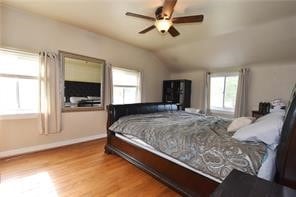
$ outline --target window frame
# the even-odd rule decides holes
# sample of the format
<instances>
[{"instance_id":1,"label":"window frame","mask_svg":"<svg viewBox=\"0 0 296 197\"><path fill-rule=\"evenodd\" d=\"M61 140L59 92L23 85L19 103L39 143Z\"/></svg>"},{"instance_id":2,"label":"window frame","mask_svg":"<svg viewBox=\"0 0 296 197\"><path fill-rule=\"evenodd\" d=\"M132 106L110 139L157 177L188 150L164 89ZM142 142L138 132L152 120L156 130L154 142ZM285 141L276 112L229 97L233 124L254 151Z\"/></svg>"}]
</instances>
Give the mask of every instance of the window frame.
<instances>
[{"instance_id":1,"label":"window frame","mask_svg":"<svg viewBox=\"0 0 296 197\"><path fill-rule=\"evenodd\" d=\"M226 81L227 77L239 77L239 72L231 72L227 73L214 73L210 75L210 88L211 86L211 78L214 77L224 77L223 94L222 108L217 107L213 107L212 109L211 102L210 103L210 111L216 113L222 113L232 115L234 114L235 108L236 107L232 108L225 107L225 99ZM210 92L210 101L211 99L211 90Z\"/></svg>"},{"instance_id":2,"label":"window frame","mask_svg":"<svg viewBox=\"0 0 296 197\"><path fill-rule=\"evenodd\" d=\"M125 88L136 88L137 94L137 98L135 99L139 100L137 102L141 103L142 101L142 89L141 85L142 77L142 72L138 70L134 69L129 69L121 67L112 66L111 72L112 74L112 104L114 104L114 87ZM137 73L139 77L138 81L138 85L137 86L133 85L114 85L113 80L113 69L115 69L130 72ZM122 104L128 104L130 103L126 103L122 102L124 103L119 103ZM124 96L123 99L124 101Z\"/></svg>"},{"instance_id":3,"label":"window frame","mask_svg":"<svg viewBox=\"0 0 296 197\"><path fill-rule=\"evenodd\" d=\"M16 97L18 107L14 113L6 113L0 114L0 120L13 119L19 119L36 118L40 115L41 111L40 106L40 89L41 79L40 74L38 76L34 76L17 74L12 74L0 73L0 77L2 78L15 79L17 80L16 90L17 94L17 99ZM37 80L38 86L37 94L39 95L37 99L37 108L36 112L28 111L21 111L20 105L20 101L21 99L19 93L20 92L19 85L19 79L28 79ZM22 51L13 50L2 48L0 48L1 51L6 52L17 54L32 56L34 56L38 57L38 53L33 53ZM40 73L40 66L39 61L38 59L38 64L39 64L38 68Z\"/></svg>"}]
</instances>

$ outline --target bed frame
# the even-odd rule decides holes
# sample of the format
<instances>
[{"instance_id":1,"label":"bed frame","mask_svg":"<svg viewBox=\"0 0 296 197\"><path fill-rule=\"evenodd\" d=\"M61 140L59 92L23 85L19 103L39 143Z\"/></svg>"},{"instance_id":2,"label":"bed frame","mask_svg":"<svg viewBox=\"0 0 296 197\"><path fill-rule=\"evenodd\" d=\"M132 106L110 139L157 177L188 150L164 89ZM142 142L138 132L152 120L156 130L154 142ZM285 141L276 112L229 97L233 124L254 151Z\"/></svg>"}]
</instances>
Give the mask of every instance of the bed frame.
<instances>
[{"instance_id":1,"label":"bed frame","mask_svg":"<svg viewBox=\"0 0 296 197\"><path fill-rule=\"evenodd\" d=\"M105 147L105 152L108 154L115 154L125 159L151 175L179 193L184 196L209 196L216 188L220 184L204 176L157 155L145 149L123 140L116 136L114 132L108 129L107 130L107 143ZM284 123L282 131L281 141L278 149L276 163L277 167L276 174L276 182L285 185L296 188L296 98L294 98L287 116ZM177 105L173 104L155 103L142 103L140 104L114 105L108 105L108 114L107 129L114 122L123 116L135 114L141 114L157 112L172 111L178 110Z\"/></svg>"}]
</instances>

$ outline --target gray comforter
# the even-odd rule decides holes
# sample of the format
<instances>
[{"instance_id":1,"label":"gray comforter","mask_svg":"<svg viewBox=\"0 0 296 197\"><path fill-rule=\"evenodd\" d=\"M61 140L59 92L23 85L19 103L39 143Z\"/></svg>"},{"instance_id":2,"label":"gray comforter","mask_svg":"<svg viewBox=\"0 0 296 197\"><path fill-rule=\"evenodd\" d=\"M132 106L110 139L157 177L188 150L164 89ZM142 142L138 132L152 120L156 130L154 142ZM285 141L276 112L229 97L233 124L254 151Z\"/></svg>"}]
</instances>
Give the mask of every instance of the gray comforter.
<instances>
[{"instance_id":1,"label":"gray comforter","mask_svg":"<svg viewBox=\"0 0 296 197\"><path fill-rule=\"evenodd\" d=\"M253 175L256 175L260 167L266 151L265 145L261 143L247 142L242 142L235 139L231 138L232 134L226 131L231 121L220 117L208 116L177 111L178 112L166 112L126 116L121 118L112 125L109 129L115 132L131 135L140 139L153 147L157 150L177 159L196 169L212 176L222 181L230 172L234 168Z\"/></svg>"}]
</instances>

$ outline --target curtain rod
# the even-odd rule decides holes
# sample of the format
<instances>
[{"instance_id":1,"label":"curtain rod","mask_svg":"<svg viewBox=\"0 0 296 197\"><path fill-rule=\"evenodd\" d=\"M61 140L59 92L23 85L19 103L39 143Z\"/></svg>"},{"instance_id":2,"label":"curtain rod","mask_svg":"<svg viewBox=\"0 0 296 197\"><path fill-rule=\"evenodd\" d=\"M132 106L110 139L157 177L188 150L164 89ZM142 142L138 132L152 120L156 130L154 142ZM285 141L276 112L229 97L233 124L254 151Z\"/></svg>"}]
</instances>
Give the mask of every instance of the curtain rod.
<instances>
[{"instance_id":1,"label":"curtain rod","mask_svg":"<svg viewBox=\"0 0 296 197\"><path fill-rule=\"evenodd\" d=\"M10 47L2 46L1 48L0 46L0 50L11 52L24 54L25 52L25 54L36 55L40 55L41 53L45 53L43 52L39 52L32 50L20 49L12 47ZM47 57L49 57L51 56L47 54Z\"/></svg>"},{"instance_id":2,"label":"curtain rod","mask_svg":"<svg viewBox=\"0 0 296 197\"><path fill-rule=\"evenodd\" d=\"M39 52L31 50L23 49L16 48L12 47L5 46L1 46L0 49L1 50L10 52L21 53L25 53L33 55L38 55Z\"/></svg>"},{"instance_id":3,"label":"curtain rod","mask_svg":"<svg viewBox=\"0 0 296 197\"><path fill-rule=\"evenodd\" d=\"M43 55L44 57L45 53L46 52L40 52L37 54L42 55ZM47 57L51 57L48 53L47 55L46 53ZM53 54L51 54L55 57L57 57L57 55Z\"/></svg>"}]
</instances>

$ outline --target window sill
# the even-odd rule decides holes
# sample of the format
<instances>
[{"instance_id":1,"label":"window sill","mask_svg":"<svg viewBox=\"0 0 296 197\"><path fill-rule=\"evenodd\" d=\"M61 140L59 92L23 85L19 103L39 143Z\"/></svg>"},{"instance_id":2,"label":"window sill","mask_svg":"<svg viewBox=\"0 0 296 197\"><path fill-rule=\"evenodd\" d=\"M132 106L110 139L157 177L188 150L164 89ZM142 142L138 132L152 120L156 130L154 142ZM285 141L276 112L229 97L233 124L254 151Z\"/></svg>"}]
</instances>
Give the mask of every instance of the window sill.
<instances>
[{"instance_id":1,"label":"window sill","mask_svg":"<svg viewBox=\"0 0 296 197\"><path fill-rule=\"evenodd\" d=\"M63 113L74 112L80 112L95 111L103 111L105 110L104 107L64 107L62 110Z\"/></svg>"},{"instance_id":2,"label":"window sill","mask_svg":"<svg viewBox=\"0 0 296 197\"><path fill-rule=\"evenodd\" d=\"M6 114L0 115L0 120L9 120L24 119L32 119L40 117L40 113L26 113L24 114Z\"/></svg>"},{"instance_id":3,"label":"window sill","mask_svg":"<svg viewBox=\"0 0 296 197\"><path fill-rule=\"evenodd\" d=\"M218 112L223 113L234 114L234 110L233 109L225 108L211 108L210 111L220 113Z\"/></svg>"},{"instance_id":4,"label":"window sill","mask_svg":"<svg viewBox=\"0 0 296 197\"><path fill-rule=\"evenodd\" d=\"M212 110L214 109L210 110L210 113L214 115L218 115L228 117L230 118L234 116L234 112L230 111L218 110Z\"/></svg>"}]
</instances>

